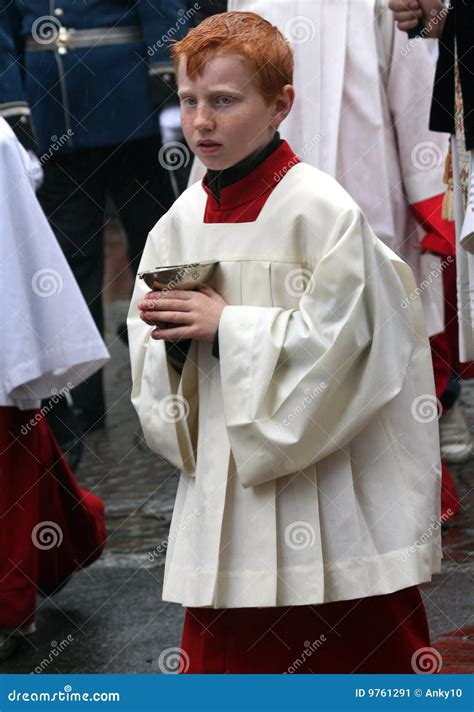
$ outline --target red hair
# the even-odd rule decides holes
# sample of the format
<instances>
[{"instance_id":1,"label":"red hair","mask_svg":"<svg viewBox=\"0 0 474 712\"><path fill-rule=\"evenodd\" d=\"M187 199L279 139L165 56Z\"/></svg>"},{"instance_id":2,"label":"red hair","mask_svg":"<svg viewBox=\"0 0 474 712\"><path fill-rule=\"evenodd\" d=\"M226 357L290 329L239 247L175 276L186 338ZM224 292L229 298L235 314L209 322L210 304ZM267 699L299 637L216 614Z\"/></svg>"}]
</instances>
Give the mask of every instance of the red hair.
<instances>
[{"instance_id":1,"label":"red hair","mask_svg":"<svg viewBox=\"0 0 474 712\"><path fill-rule=\"evenodd\" d=\"M181 58L186 57L186 69L188 76L202 75L205 63L212 58L219 55L238 54L246 58L255 72L255 79L258 89L268 103L279 94L284 85L292 84L294 63L292 50L282 34L277 28L256 13L234 11L209 16L187 34L185 38L174 43L172 49L173 61L177 69Z\"/></svg>"}]
</instances>

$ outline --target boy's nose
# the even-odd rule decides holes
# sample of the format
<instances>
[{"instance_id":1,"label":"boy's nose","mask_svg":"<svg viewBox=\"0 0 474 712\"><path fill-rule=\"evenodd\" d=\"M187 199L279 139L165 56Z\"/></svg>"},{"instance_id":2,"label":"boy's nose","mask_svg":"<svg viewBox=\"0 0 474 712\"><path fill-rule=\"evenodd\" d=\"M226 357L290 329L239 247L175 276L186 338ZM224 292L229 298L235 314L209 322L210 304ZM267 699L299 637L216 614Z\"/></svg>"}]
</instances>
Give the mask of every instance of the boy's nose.
<instances>
[{"instance_id":1,"label":"boy's nose","mask_svg":"<svg viewBox=\"0 0 474 712\"><path fill-rule=\"evenodd\" d=\"M198 130L207 129L212 129L214 126L214 112L208 108L200 108L198 107L195 114L194 121L194 128Z\"/></svg>"}]
</instances>

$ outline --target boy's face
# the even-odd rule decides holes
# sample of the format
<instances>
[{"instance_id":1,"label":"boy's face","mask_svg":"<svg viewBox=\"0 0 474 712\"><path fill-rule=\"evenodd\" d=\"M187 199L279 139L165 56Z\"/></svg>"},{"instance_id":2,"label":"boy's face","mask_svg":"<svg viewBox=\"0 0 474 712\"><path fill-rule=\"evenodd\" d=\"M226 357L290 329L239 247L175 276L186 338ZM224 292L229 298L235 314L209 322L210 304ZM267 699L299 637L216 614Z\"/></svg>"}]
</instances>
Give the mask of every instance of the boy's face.
<instances>
[{"instance_id":1,"label":"boy's face","mask_svg":"<svg viewBox=\"0 0 474 712\"><path fill-rule=\"evenodd\" d=\"M203 74L190 79L186 72L186 58L180 60L177 74L178 92L180 98L183 133L191 149L200 159L206 167L215 170L222 170L231 166L265 145L273 136L279 124L290 110L294 95L292 85L285 85L280 96L267 105L255 83L249 63L242 55L233 54L214 57L205 64Z\"/></svg>"}]
</instances>

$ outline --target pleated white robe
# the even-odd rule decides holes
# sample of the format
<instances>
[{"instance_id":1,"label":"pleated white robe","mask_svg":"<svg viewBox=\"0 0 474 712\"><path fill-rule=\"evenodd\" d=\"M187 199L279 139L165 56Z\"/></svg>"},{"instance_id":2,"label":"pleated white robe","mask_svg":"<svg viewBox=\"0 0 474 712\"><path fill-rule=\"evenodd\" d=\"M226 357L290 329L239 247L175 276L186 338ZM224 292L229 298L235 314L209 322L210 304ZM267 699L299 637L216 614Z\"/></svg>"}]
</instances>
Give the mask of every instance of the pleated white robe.
<instances>
[{"instance_id":1,"label":"pleated white robe","mask_svg":"<svg viewBox=\"0 0 474 712\"><path fill-rule=\"evenodd\" d=\"M387 593L428 580L440 567L441 555L439 525L440 480L439 449L431 358L416 287L410 268L375 236L355 203L333 179L303 162L290 169L272 192L255 222L233 224L203 223L206 195L200 183L187 189L150 233L139 269L202 260L220 261L210 283L227 301L219 326L220 361L213 357L210 344L193 340L181 377L168 362L164 342L150 339L151 329L138 316L137 303L148 289L137 279L128 319L133 382L132 399L149 446L181 471L167 551L163 598L193 607L248 607L314 604Z\"/></svg>"}]
</instances>

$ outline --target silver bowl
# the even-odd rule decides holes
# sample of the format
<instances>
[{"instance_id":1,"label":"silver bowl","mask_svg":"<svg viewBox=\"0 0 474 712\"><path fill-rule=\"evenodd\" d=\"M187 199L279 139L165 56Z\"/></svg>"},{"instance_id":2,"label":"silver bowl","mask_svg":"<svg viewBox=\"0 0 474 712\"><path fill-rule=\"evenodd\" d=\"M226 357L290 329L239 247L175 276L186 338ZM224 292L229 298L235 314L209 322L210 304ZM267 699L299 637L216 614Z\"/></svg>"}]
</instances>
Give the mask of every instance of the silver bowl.
<instances>
[{"instance_id":1,"label":"silver bowl","mask_svg":"<svg viewBox=\"0 0 474 712\"><path fill-rule=\"evenodd\" d=\"M143 279L147 285L152 291L166 289L177 289L190 290L206 283L214 271L218 262L210 261L203 261L205 262L192 263L162 267L158 267L152 270L145 271L138 274L139 278Z\"/></svg>"}]
</instances>

